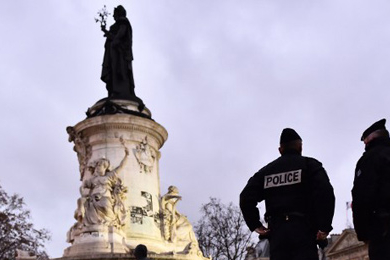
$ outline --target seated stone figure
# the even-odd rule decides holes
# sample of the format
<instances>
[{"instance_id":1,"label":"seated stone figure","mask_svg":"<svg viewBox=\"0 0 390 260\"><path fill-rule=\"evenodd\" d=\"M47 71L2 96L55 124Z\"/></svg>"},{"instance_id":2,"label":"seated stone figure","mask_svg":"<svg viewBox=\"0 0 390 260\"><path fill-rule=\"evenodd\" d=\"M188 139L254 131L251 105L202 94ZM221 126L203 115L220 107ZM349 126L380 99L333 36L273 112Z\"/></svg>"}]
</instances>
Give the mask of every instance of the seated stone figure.
<instances>
[{"instance_id":1,"label":"seated stone figure","mask_svg":"<svg viewBox=\"0 0 390 260\"><path fill-rule=\"evenodd\" d=\"M94 172L91 178L87 180L83 183L83 188L89 189L89 193L86 198L84 205L85 209L85 215L83 221L84 225L89 226L87 225L104 224L110 226L115 226L120 225L123 220L123 216L119 216L124 209L122 198L125 190L118 175L119 172L124 168L129 152L127 148L125 148L125 156L120 165L115 170L109 171L110 161L104 158L99 159L96 163L94 168Z\"/></svg>"},{"instance_id":2,"label":"seated stone figure","mask_svg":"<svg viewBox=\"0 0 390 260\"><path fill-rule=\"evenodd\" d=\"M173 243L182 244L186 244L186 247L182 250L189 251L196 251L196 254L199 250L198 243L192 226L187 217L179 213L176 209L176 205L181 198L178 191L177 187L173 186L170 186L167 193L161 198L161 202L164 220L164 235L165 239Z\"/></svg>"},{"instance_id":3,"label":"seated stone figure","mask_svg":"<svg viewBox=\"0 0 390 260\"><path fill-rule=\"evenodd\" d=\"M108 159L102 158L98 159L91 168L93 172L92 176L89 179L85 180L80 188L81 197L77 200L77 209L75 210L74 217L77 221L71 228L67 235L67 241L72 242L77 234L82 232L83 228L97 225L112 226L120 228L125 224L126 212L124 201L127 188L122 185L122 181L118 176L121 170L125 167L129 153L128 149L125 146L125 156L118 167L113 170L109 171L110 163Z\"/></svg>"}]
</instances>

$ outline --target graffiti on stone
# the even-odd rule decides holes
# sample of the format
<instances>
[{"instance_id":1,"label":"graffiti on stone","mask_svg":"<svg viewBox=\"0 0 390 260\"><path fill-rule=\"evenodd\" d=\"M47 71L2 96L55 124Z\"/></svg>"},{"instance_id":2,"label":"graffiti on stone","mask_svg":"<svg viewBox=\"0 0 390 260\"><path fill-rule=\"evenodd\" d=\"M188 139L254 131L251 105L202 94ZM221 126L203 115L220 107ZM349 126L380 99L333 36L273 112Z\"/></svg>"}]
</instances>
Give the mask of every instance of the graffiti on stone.
<instances>
[{"instance_id":1,"label":"graffiti on stone","mask_svg":"<svg viewBox=\"0 0 390 260\"><path fill-rule=\"evenodd\" d=\"M143 209L140 207L132 206L130 210L131 222L134 224L143 224Z\"/></svg>"}]
</instances>

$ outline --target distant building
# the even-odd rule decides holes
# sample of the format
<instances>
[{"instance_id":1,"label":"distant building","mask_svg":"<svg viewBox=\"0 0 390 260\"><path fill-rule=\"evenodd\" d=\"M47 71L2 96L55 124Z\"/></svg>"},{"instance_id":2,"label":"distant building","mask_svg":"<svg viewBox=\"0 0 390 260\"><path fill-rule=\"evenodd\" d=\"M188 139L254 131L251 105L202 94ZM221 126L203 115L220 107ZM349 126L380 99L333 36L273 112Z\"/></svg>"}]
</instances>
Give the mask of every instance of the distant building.
<instances>
[{"instance_id":1,"label":"distant building","mask_svg":"<svg viewBox=\"0 0 390 260\"><path fill-rule=\"evenodd\" d=\"M357 240L356 232L352 229L345 229L338 237L337 239L326 248L326 260L369 260L368 253L368 246L362 242Z\"/></svg>"},{"instance_id":2,"label":"distant building","mask_svg":"<svg viewBox=\"0 0 390 260\"><path fill-rule=\"evenodd\" d=\"M368 246L362 242L357 240L357 237L354 229L346 229L340 234L332 234L328 240L329 244L324 251L319 250L319 260L369 260L368 253ZM244 260L269 260L269 247L268 242L261 241L254 247L247 247L247 254Z\"/></svg>"},{"instance_id":3,"label":"distant building","mask_svg":"<svg viewBox=\"0 0 390 260\"><path fill-rule=\"evenodd\" d=\"M248 247L247 250L247 256L246 254L245 260L269 260L269 242L267 239L263 239L259 241L255 247Z\"/></svg>"}]
</instances>

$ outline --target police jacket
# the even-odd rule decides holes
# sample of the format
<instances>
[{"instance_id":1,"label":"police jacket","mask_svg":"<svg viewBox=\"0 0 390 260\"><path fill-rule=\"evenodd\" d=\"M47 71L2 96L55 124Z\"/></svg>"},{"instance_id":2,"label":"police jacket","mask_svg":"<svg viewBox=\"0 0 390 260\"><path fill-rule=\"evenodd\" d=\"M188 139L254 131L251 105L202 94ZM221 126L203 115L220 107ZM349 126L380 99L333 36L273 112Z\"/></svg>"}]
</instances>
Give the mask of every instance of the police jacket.
<instances>
[{"instance_id":1,"label":"police jacket","mask_svg":"<svg viewBox=\"0 0 390 260\"><path fill-rule=\"evenodd\" d=\"M335 200L333 190L328 177L321 163L315 159L303 156L297 151L291 150L285 152L283 155L260 170L250 179L240 195L240 206L245 220L251 231L261 226L259 211L256 206L258 202L265 200L267 215L272 218L284 214L298 214L307 218L312 229L328 232L332 230L331 224L333 219Z\"/></svg>"},{"instance_id":2,"label":"police jacket","mask_svg":"<svg viewBox=\"0 0 390 260\"><path fill-rule=\"evenodd\" d=\"M352 205L354 226L359 240L364 241L383 236L389 231L390 201L390 138L376 138L369 143L366 147L366 151L358 161L355 172L354 185L352 191Z\"/></svg>"}]
</instances>

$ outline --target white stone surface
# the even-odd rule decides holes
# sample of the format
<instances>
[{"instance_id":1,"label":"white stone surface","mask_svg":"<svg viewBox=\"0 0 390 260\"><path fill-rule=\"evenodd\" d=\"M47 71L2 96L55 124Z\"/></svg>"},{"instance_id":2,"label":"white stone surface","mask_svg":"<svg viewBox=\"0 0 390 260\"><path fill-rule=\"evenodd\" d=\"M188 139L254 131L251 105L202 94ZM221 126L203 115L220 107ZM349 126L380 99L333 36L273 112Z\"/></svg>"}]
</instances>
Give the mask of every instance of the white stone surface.
<instances>
[{"instance_id":1,"label":"white stone surface","mask_svg":"<svg viewBox=\"0 0 390 260\"><path fill-rule=\"evenodd\" d=\"M146 245L149 251L161 255L171 255L180 254L183 259L203 259L191 225L188 220L175 210L176 201L167 209L161 207L161 198L159 168L159 160L161 156L159 150L167 139L168 134L164 127L151 119L131 114L114 114L97 116L85 119L67 130L70 135L69 141L74 142L76 151L80 166L81 186L96 175L90 166L97 167L95 162L104 158L110 162L110 167L106 172L111 172L125 161L125 165L117 174L118 178L127 189L126 197L124 201L127 214L124 227L117 224L113 227L106 223L96 226L91 226L83 222L84 209L79 207L75 215L78 220L68 233L68 239L72 245L64 251L64 256L78 256L103 253L124 253L141 243ZM88 189L81 189L79 204L85 204L88 200ZM118 104L136 112L137 108L132 102L120 101ZM93 112L103 104L98 103L89 110ZM169 201L170 192L164 195L164 202ZM151 117L150 111L146 108L142 113ZM171 233L178 234L174 237L166 234L167 230ZM175 196L180 197L175 189ZM126 149L130 155L124 154Z\"/></svg>"},{"instance_id":2,"label":"white stone surface","mask_svg":"<svg viewBox=\"0 0 390 260\"><path fill-rule=\"evenodd\" d=\"M112 253L128 253L129 249L125 243L124 235L121 231L111 227L106 227L99 230L88 232L84 232L75 237L73 244L64 251L64 256L70 257L71 256L76 256L94 254L99 253L103 254Z\"/></svg>"}]
</instances>

